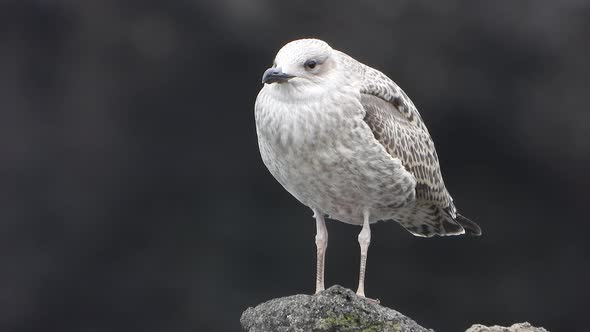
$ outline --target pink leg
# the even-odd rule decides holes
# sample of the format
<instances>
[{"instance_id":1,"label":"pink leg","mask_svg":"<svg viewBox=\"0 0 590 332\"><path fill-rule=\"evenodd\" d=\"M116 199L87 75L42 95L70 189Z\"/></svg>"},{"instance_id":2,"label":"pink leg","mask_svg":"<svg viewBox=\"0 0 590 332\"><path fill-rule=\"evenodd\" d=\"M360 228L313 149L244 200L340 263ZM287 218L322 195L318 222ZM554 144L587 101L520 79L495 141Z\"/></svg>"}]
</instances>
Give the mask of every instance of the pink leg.
<instances>
[{"instance_id":1,"label":"pink leg","mask_svg":"<svg viewBox=\"0 0 590 332\"><path fill-rule=\"evenodd\" d=\"M324 284L324 269L325 255L328 242L328 234L324 219L324 217L322 213L314 209L314 216L316 220L316 235L315 239L317 250L317 259L316 282L316 294L325 289Z\"/></svg>"},{"instance_id":2,"label":"pink leg","mask_svg":"<svg viewBox=\"0 0 590 332\"><path fill-rule=\"evenodd\" d=\"M358 239L361 251L360 271L358 288L356 294L362 297L365 297L364 287L365 281L365 276L366 264L368 249L370 242L371 238L371 234L369 222L369 213L368 209L364 211L363 216L364 220L362 229L358 236Z\"/></svg>"}]
</instances>

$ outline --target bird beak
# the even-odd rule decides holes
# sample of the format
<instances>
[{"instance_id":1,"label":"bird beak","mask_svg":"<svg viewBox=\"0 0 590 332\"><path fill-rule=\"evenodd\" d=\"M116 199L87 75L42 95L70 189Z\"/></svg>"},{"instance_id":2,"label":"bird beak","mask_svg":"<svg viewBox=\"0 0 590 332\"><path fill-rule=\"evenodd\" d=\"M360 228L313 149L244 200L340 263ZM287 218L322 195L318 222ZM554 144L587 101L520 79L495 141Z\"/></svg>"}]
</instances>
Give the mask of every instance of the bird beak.
<instances>
[{"instance_id":1,"label":"bird beak","mask_svg":"<svg viewBox=\"0 0 590 332\"><path fill-rule=\"evenodd\" d=\"M282 71L280 67L276 68L270 68L265 71L262 78L262 83L272 84L273 83L282 83L287 82L287 81L295 76L284 73Z\"/></svg>"}]
</instances>

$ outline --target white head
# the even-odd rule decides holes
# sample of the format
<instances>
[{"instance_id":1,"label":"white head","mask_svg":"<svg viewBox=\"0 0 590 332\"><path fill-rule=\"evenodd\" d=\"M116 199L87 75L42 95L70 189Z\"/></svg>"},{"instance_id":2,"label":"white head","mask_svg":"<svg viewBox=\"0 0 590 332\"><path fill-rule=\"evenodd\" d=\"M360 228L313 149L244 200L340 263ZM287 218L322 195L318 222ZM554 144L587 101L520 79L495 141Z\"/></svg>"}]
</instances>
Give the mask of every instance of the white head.
<instances>
[{"instance_id":1,"label":"white head","mask_svg":"<svg viewBox=\"0 0 590 332\"><path fill-rule=\"evenodd\" d=\"M336 63L334 50L325 42L317 39L301 39L290 42L281 48L275 58L273 66L265 71L261 82L268 84L278 84L282 86L302 87L321 84L334 76L335 72Z\"/></svg>"}]
</instances>

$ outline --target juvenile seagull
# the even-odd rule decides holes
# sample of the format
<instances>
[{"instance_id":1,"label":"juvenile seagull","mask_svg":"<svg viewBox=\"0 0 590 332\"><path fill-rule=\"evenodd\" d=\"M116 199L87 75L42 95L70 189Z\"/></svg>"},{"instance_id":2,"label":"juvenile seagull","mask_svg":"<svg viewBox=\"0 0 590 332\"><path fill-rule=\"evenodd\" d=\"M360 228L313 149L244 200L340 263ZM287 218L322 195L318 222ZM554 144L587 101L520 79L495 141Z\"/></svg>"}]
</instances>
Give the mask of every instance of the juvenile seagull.
<instances>
[{"instance_id":1,"label":"juvenile seagull","mask_svg":"<svg viewBox=\"0 0 590 332\"><path fill-rule=\"evenodd\" d=\"M255 117L259 147L264 164L283 187L302 203L313 210L317 231L316 237L317 257L316 293L324 289L324 261L328 240L324 216L347 223L363 226L358 238L361 253L359 281L357 294L364 297L364 284L367 253L371 237L370 224L382 220L395 220L413 235L424 237L436 235L482 234L477 224L458 214L451 197L444 185L434 144L418 111L406 94L387 76L316 39L301 39L285 44L277 54L273 66L265 71L262 78L264 85L256 98Z\"/></svg>"}]
</instances>

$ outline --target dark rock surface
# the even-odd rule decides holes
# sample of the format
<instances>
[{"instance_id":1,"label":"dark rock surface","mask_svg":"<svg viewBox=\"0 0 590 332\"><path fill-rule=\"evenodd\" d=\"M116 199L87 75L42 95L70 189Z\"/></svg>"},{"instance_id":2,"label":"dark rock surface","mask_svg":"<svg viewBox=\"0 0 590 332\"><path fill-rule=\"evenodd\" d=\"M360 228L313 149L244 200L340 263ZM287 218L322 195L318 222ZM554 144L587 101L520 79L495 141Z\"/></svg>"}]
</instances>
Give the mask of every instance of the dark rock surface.
<instances>
[{"instance_id":1,"label":"dark rock surface","mask_svg":"<svg viewBox=\"0 0 590 332\"><path fill-rule=\"evenodd\" d=\"M382 306L370 300L359 297L351 290L336 285L316 295L296 295L270 300L253 308L249 308L243 313L240 321L244 331L251 332L337 332L423 332L434 331L421 326L411 319L396 311Z\"/></svg>"}]
</instances>

